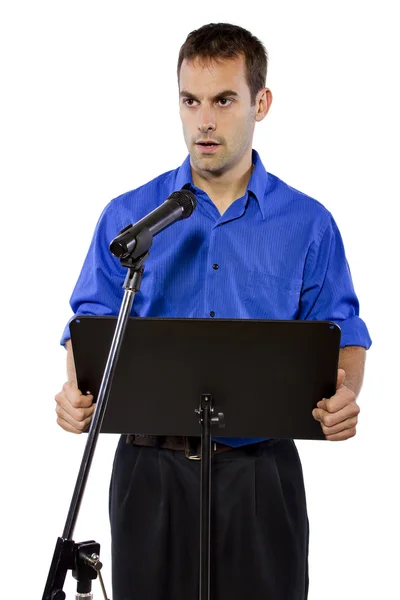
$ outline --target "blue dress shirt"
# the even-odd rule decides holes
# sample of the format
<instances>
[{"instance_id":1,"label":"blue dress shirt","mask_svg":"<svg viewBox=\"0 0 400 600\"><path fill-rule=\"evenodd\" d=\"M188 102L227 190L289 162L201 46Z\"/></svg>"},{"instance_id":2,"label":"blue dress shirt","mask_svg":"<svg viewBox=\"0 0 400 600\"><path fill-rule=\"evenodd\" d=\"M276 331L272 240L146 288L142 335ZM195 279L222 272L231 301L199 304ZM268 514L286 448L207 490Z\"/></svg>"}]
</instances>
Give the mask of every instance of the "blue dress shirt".
<instances>
[{"instance_id":1,"label":"blue dress shirt","mask_svg":"<svg viewBox=\"0 0 400 600\"><path fill-rule=\"evenodd\" d=\"M155 236L145 268L140 293L136 295L132 315L147 317L209 318L331 320L341 327L341 346L355 345L369 348L371 341L366 325L359 317L359 304L354 289L340 233L330 213L317 201L292 188L266 171L257 152L253 151L254 168L245 195L234 202L222 216L207 194L193 185L189 155L180 168L161 175L140 188L126 193L111 201L103 211L97 224L90 247L70 302L74 315L118 315L121 306L126 270L110 252L109 243L124 227L137 221L159 206L173 192L189 184L197 197L197 207L190 217L175 223ZM253 438L212 438L234 446L259 441ZM68 324L61 340L62 345L70 337Z\"/></svg>"}]
</instances>

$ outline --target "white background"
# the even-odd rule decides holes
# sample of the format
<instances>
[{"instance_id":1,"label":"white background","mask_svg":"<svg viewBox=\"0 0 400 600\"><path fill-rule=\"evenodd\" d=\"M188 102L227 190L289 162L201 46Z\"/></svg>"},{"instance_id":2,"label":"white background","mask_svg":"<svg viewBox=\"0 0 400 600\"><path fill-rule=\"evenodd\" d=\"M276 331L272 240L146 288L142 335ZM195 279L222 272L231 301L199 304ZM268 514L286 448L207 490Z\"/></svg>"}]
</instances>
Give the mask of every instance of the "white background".
<instances>
[{"instance_id":1,"label":"white background","mask_svg":"<svg viewBox=\"0 0 400 600\"><path fill-rule=\"evenodd\" d=\"M258 126L254 145L269 171L322 202L333 214L341 230L364 318L375 343L368 353L358 435L346 443L298 442L304 469L311 526L310 565L310 600L393 598L398 597L399 542L399 512L397 432L400 415L398 385L398 233L399 45L394 2L333 1L200 2L114 2L4 2L0 11L1 100L1 364L1 572L1 597L41 598L57 536L62 533L86 438L68 434L56 427L54 398L65 379L65 350L58 345L61 332L71 314L68 302L99 214L108 200L180 164L186 155L179 118L175 69L178 51L188 32L208 22L227 21L247 27L265 43L270 55L268 82L275 99L267 119ZM107 494L116 437L100 437L75 534L75 540L95 539L102 544L103 576L111 596ZM69 573L64 589L72 599L75 583ZM95 584L96 599L101 591Z\"/></svg>"}]
</instances>

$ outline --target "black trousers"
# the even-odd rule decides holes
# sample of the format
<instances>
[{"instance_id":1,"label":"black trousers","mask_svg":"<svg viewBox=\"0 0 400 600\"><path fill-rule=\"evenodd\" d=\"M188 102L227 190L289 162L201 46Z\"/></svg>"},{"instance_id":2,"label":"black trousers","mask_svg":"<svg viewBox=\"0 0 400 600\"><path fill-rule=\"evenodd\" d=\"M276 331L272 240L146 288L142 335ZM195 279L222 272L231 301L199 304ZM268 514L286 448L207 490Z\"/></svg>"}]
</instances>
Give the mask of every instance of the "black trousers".
<instances>
[{"instance_id":1,"label":"black trousers","mask_svg":"<svg viewBox=\"0 0 400 600\"><path fill-rule=\"evenodd\" d=\"M291 439L252 444L215 455L212 460L211 595L212 600L306 600L308 588L308 523L302 470L297 450ZM183 452L136 446L127 443L123 435L116 451L110 489L110 512L112 543L113 600L198 600L199 581L200 491L200 462L188 460Z\"/></svg>"}]
</instances>

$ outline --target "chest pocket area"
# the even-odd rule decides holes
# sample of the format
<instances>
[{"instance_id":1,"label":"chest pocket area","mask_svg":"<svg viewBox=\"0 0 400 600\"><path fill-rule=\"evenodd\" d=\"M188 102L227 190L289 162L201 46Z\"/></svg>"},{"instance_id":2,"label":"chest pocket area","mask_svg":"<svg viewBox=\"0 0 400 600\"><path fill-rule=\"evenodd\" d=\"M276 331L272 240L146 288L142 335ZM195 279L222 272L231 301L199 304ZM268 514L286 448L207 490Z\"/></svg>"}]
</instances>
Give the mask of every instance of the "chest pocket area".
<instances>
[{"instance_id":1,"label":"chest pocket area","mask_svg":"<svg viewBox=\"0 0 400 600\"><path fill-rule=\"evenodd\" d=\"M250 318L288 320L296 319L299 311L299 304L302 285L302 279L296 279L283 278L263 272L254 271L249 271L246 278L244 299L248 313Z\"/></svg>"}]
</instances>

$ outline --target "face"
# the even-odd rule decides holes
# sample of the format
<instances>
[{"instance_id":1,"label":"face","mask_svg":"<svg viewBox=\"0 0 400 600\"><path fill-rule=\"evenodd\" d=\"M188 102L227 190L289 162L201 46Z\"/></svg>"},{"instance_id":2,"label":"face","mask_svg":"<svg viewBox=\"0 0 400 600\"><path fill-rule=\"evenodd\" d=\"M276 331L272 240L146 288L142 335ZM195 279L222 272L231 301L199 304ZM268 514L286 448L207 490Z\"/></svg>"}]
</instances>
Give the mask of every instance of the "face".
<instances>
[{"instance_id":1,"label":"face","mask_svg":"<svg viewBox=\"0 0 400 600\"><path fill-rule=\"evenodd\" d=\"M189 62L184 60L181 67L179 80L180 96L180 113L185 141L191 157L192 168L199 173L220 175L247 161L251 166L251 153L255 122L265 117L269 107L265 96L269 90L263 89L257 95L255 105L251 104L250 90L246 81L244 57L239 57L231 60L205 62L199 59Z\"/></svg>"}]
</instances>

